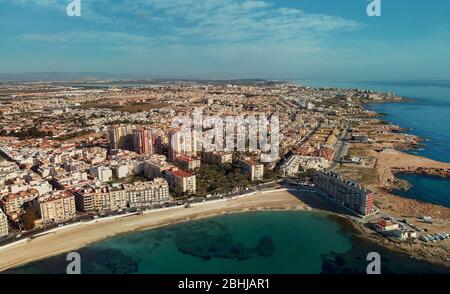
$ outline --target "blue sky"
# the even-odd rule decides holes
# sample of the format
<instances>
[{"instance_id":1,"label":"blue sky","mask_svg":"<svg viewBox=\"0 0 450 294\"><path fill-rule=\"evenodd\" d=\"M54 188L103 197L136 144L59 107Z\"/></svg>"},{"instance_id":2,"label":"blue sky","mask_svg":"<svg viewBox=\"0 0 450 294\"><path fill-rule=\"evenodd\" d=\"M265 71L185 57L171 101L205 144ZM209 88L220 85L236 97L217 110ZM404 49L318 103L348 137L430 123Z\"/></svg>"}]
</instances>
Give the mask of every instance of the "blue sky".
<instances>
[{"instance_id":1,"label":"blue sky","mask_svg":"<svg viewBox=\"0 0 450 294\"><path fill-rule=\"evenodd\" d=\"M367 0L112 0L81 0L81 17L68 17L65 11L69 0L0 0L0 73L16 73L32 71L101 72L138 74L157 77L198 78L248 78L352 80L450 78L450 0L382 0L382 17L368 17L366 13Z\"/></svg>"}]
</instances>

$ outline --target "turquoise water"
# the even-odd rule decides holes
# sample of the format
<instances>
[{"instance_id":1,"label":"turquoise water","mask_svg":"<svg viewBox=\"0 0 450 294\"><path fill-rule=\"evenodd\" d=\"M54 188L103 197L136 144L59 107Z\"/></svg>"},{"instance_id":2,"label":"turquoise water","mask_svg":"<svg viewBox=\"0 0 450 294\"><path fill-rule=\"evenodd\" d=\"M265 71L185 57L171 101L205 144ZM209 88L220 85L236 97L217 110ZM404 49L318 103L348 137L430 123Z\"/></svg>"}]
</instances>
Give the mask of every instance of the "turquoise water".
<instances>
[{"instance_id":1,"label":"turquoise water","mask_svg":"<svg viewBox=\"0 0 450 294\"><path fill-rule=\"evenodd\" d=\"M386 92L392 92L400 96L413 99L405 103L382 103L369 105L369 108L377 112L385 114L383 119L405 128L413 128L409 133L428 139L420 150L408 150L407 152L440 161L450 162L450 81L434 81L426 80L424 81L370 82L327 82L307 81L298 83L316 87L326 86L344 88L358 88L371 89ZM402 178L409 181L414 187L408 192L394 191L398 195L444 206L449 207L450 197L450 180L422 175L403 175Z\"/></svg>"},{"instance_id":2,"label":"turquoise water","mask_svg":"<svg viewBox=\"0 0 450 294\"><path fill-rule=\"evenodd\" d=\"M346 225L321 213L303 212L255 212L242 214L227 215L153 230L128 234L111 239L80 249L82 273L88 274L97 273L125 273L129 274L150 273L231 273L235 274L248 273L365 273L367 264L366 257L369 252L376 251L382 255L382 273L449 273L450 268L441 268L422 261L413 260L405 255L389 252L378 246L356 239ZM61 255L11 270L6 273L65 273L66 266L65 255Z\"/></svg>"},{"instance_id":3,"label":"turquoise water","mask_svg":"<svg viewBox=\"0 0 450 294\"><path fill-rule=\"evenodd\" d=\"M320 273L322 264L321 254L332 252L347 252L351 247L350 237L341 233L340 226L321 214L288 212L284 213L263 212L254 213L230 215L192 222L149 231L134 233L104 241L79 251L84 261L84 254L89 260L83 269L84 273L112 272L116 272L140 273ZM47 259L45 262L27 266L18 271L33 272L63 272L65 268L64 256ZM109 254L109 261L101 259Z\"/></svg>"},{"instance_id":4,"label":"turquoise water","mask_svg":"<svg viewBox=\"0 0 450 294\"><path fill-rule=\"evenodd\" d=\"M410 174L401 174L397 176L409 182L412 186L407 192L400 190L394 190L394 194L410 198L428 202L450 208L450 181L447 179L441 177L424 175Z\"/></svg>"},{"instance_id":5,"label":"turquoise water","mask_svg":"<svg viewBox=\"0 0 450 294\"><path fill-rule=\"evenodd\" d=\"M359 88L376 90L386 92L392 92L400 96L413 99L406 103L379 103L368 106L369 108L377 112L385 114L384 119L402 127L412 129L409 133L428 139L423 149L419 151L410 151L410 152L439 161L450 162L450 81L441 82L423 81L374 82L329 82L306 81L298 83L310 86L319 87L324 86L344 88Z\"/></svg>"}]
</instances>

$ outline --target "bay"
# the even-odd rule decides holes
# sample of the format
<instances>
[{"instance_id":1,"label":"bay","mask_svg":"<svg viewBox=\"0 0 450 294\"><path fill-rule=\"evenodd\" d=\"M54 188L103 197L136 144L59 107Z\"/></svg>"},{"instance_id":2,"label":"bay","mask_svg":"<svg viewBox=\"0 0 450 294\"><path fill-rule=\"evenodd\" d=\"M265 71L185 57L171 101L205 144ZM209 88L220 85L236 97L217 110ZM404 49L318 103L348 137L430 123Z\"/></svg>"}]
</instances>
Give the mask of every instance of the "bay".
<instances>
[{"instance_id":1,"label":"bay","mask_svg":"<svg viewBox=\"0 0 450 294\"><path fill-rule=\"evenodd\" d=\"M135 232L105 240L77 250L81 257L81 270L83 274L149 274L153 273L194 274L242 274L246 273L273 274L356 273L365 274L367 265L366 257L369 252L378 251L382 257L382 273L449 273L450 269L434 265L427 262L413 259L406 255L388 251L377 245L358 238L346 222L322 213L293 211L285 212L255 212L227 215L175 225L148 231ZM66 255L64 254L6 271L6 273L64 274L67 266Z\"/></svg>"}]
</instances>

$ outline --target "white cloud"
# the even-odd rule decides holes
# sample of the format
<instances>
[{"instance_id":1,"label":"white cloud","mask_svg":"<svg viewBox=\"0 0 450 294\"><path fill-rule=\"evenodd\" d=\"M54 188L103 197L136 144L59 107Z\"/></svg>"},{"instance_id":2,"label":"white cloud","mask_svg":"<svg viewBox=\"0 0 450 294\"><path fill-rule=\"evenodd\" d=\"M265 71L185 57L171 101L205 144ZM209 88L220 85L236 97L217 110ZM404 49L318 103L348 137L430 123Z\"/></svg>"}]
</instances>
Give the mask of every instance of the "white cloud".
<instances>
[{"instance_id":1,"label":"white cloud","mask_svg":"<svg viewBox=\"0 0 450 294\"><path fill-rule=\"evenodd\" d=\"M182 36L195 38L207 41L220 41L231 42L257 40L270 40L274 41L287 40L312 34L318 34L336 31L356 30L360 28L361 24L355 21L344 19L340 17L321 14L309 14L299 9L291 8L276 8L272 3L265 1L211 0L174 0L170 1L148 0L135 0L132 7L124 7L126 11L143 12L150 11L161 19L161 25L168 24L173 25L173 33Z\"/></svg>"},{"instance_id":2,"label":"white cloud","mask_svg":"<svg viewBox=\"0 0 450 294\"><path fill-rule=\"evenodd\" d=\"M294 39L316 36L320 38L323 34L338 31L348 31L360 29L362 24L358 22L340 17L321 14L309 14L298 8L286 7L279 8L267 0L136 0L130 1L120 0L116 1L106 0L81 0L82 16L79 21L115 25L115 30L123 31L138 30L144 35L149 31L164 30L165 40L176 40L185 39L201 42L247 42L251 41L260 42L271 42L290 41ZM59 10L64 9L68 2L64 0L17 0L15 4L30 6L37 6Z\"/></svg>"},{"instance_id":3,"label":"white cloud","mask_svg":"<svg viewBox=\"0 0 450 294\"><path fill-rule=\"evenodd\" d=\"M17 39L29 42L46 42L57 45L82 44L84 48L92 48L97 55L92 65L101 64L104 70L115 70L116 66L130 72L151 70L163 75L186 76L197 73L201 77L273 77L293 76L299 71L312 71L321 70L314 65L320 63L327 54L329 33L344 31L352 31L361 28L361 23L336 16L321 14L312 14L297 8L277 6L267 0L135 0L131 1L89 0L82 0L82 16L79 20L80 28L70 32L66 26L63 33L56 27L46 32L22 34ZM106 51L115 51L121 62L117 63L100 60ZM57 8L55 0L41 0L34 3L42 7ZM84 60L80 52L80 61ZM30 1L20 0L24 3Z\"/></svg>"}]
</instances>

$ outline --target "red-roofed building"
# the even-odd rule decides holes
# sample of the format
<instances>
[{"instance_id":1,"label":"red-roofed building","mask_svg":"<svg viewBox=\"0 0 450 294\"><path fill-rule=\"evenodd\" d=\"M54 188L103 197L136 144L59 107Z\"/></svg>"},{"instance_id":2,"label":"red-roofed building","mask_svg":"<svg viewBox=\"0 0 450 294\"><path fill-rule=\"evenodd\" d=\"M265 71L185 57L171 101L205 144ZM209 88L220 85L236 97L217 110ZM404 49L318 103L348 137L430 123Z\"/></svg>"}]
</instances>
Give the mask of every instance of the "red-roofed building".
<instances>
[{"instance_id":1,"label":"red-roofed building","mask_svg":"<svg viewBox=\"0 0 450 294\"><path fill-rule=\"evenodd\" d=\"M389 231L398 229L399 225L391 222L392 221L384 220L384 219L377 222L376 227L378 231Z\"/></svg>"},{"instance_id":2,"label":"red-roofed building","mask_svg":"<svg viewBox=\"0 0 450 294\"><path fill-rule=\"evenodd\" d=\"M191 170L193 170L200 167L201 163L202 162L198 159L194 157L191 157L183 155L177 155L175 159L175 163L179 166L184 169Z\"/></svg>"},{"instance_id":3,"label":"red-roofed building","mask_svg":"<svg viewBox=\"0 0 450 294\"><path fill-rule=\"evenodd\" d=\"M174 192L178 194L194 194L196 191L196 176L190 173L175 167L165 171L165 177L169 184L170 189Z\"/></svg>"},{"instance_id":4,"label":"red-roofed building","mask_svg":"<svg viewBox=\"0 0 450 294\"><path fill-rule=\"evenodd\" d=\"M8 214L13 220L18 218L23 205L25 203L32 201L39 196L38 190L34 189L30 189L30 190L13 193L8 194L1 199L0 204L6 214Z\"/></svg>"}]
</instances>

